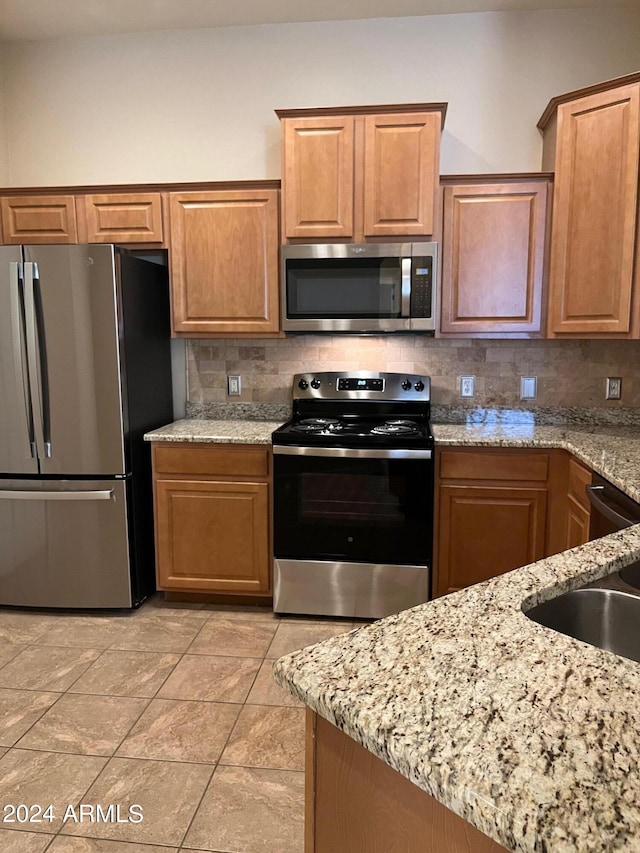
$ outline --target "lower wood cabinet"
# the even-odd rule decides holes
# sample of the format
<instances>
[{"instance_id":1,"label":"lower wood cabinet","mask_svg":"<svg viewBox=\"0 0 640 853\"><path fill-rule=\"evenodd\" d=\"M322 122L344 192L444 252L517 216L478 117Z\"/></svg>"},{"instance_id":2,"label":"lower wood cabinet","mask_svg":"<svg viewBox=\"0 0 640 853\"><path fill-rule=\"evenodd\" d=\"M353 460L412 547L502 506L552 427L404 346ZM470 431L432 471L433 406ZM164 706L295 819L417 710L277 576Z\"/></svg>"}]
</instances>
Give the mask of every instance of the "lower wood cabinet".
<instances>
[{"instance_id":1,"label":"lower wood cabinet","mask_svg":"<svg viewBox=\"0 0 640 853\"><path fill-rule=\"evenodd\" d=\"M382 853L386 851L413 851L421 853L505 853L506 849L447 808L320 716L307 709L305 853Z\"/></svg>"},{"instance_id":2,"label":"lower wood cabinet","mask_svg":"<svg viewBox=\"0 0 640 853\"><path fill-rule=\"evenodd\" d=\"M574 458L570 458L569 462L568 481L568 512L566 548L570 548L586 543L590 537L590 505L585 491L586 487L591 484L592 472Z\"/></svg>"},{"instance_id":3,"label":"lower wood cabinet","mask_svg":"<svg viewBox=\"0 0 640 853\"><path fill-rule=\"evenodd\" d=\"M567 455L564 451L482 448L453 448L439 450L436 470L437 510L433 597L457 590L543 558L566 548L566 487Z\"/></svg>"},{"instance_id":4,"label":"lower wood cabinet","mask_svg":"<svg viewBox=\"0 0 640 853\"><path fill-rule=\"evenodd\" d=\"M270 595L271 546L270 497L271 455L269 447L260 446L181 444L170 445L158 443L153 446L153 466L156 542L157 583L159 590L170 591L225 593L239 595Z\"/></svg>"}]
</instances>

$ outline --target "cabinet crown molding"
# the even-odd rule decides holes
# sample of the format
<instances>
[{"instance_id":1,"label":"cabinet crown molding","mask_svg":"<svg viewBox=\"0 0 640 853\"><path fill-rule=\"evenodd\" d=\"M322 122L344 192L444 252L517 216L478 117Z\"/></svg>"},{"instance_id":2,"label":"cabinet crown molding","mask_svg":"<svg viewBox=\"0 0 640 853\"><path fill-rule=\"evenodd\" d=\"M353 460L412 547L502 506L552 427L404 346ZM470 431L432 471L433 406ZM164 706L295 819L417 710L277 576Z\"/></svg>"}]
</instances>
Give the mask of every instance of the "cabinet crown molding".
<instances>
[{"instance_id":1,"label":"cabinet crown molding","mask_svg":"<svg viewBox=\"0 0 640 853\"><path fill-rule=\"evenodd\" d=\"M615 88L640 82L640 71L616 78L553 97L549 102L538 122L537 127L543 132L547 125L555 115L557 108L560 104L568 102Z\"/></svg>"},{"instance_id":2,"label":"cabinet crown molding","mask_svg":"<svg viewBox=\"0 0 640 853\"><path fill-rule=\"evenodd\" d=\"M390 114L436 112L441 112L441 128L444 128L446 112L448 106L448 102L436 102L434 103L424 103L373 105L344 106L292 109L276 109L275 112L280 119L289 118L297 118L327 116L364 115L371 114Z\"/></svg>"}]
</instances>

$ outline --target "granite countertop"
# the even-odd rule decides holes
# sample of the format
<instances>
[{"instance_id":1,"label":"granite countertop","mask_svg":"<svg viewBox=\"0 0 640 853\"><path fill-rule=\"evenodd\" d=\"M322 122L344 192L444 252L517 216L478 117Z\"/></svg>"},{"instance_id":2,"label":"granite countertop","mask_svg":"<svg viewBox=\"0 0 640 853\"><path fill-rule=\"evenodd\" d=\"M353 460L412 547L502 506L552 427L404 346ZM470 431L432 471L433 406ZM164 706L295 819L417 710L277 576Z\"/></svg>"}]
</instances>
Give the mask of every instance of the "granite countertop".
<instances>
[{"instance_id":1,"label":"granite countertop","mask_svg":"<svg viewBox=\"0 0 640 853\"><path fill-rule=\"evenodd\" d=\"M560 634L530 621L521 611L640 559L640 525L627 529L281 658L274 667L276 681L410 780L509 850L531 853L608 853L640 850L640 665ZM637 426L539 425L488 416L463 425L434 424L437 445L564 448L640 501L640 430Z\"/></svg>"},{"instance_id":2,"label":"granite countertop","mask_svg":"<svg viewBox=\"0 0 640 853\"><path fill-rule=\"evenodd\" d=\"M271 444L271 435L284 421L249 420L243 418L231 419L211 419L185 418L145 434L145 441L166 442L186 442L254 444Z\"/></svg>"}]
</instances>

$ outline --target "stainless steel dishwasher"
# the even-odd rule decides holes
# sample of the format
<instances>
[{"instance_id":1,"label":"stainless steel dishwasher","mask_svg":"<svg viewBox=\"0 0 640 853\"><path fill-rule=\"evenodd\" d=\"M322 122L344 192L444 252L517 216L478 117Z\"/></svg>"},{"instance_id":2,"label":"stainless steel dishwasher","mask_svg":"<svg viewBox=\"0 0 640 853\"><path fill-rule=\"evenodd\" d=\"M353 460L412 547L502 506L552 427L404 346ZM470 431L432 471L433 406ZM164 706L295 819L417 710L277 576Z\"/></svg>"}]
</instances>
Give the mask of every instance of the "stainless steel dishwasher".
<instances>
[{"instance_id":1,"label":"stainless steel dishwasher","mask_svg":"<svg viewBox=\"0 0 640 853\"><path fill-rule=\"evenodd\" d=\"M590 526L590 539L592 540L631 526L640 522L640 504L635 501L608 481L597 474L593 474L591 485L586 487L587 494L591 505Z\"/></svg>"}]
</instances>

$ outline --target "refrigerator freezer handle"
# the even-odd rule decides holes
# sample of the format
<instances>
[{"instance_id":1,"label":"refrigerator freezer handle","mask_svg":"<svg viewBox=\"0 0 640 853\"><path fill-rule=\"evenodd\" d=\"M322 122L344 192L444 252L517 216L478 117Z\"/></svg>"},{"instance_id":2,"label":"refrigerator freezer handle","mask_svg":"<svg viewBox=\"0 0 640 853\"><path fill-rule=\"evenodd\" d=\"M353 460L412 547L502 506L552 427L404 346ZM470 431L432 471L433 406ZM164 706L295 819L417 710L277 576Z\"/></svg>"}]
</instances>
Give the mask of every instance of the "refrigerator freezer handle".
<instances>
[{"instance_id":1,"label":"refrigerator freezer handle","mask_svg":"<svg viewBox=\"0 0 640 853\"><path fill-rule=\"evenodd\" d=\"M63 491L11 490L0 490L0 499L20 500L41 501L45 500L52 501L77 501L108 500L115 499L114 490Z\"/></svg>"},{"instance_id":2,"label":"refrigerator freezer handle","mask_svg":"<svg viewBox=\"0 0 640 853\"><path fill-rule=\"evenodd\" d=\"M37 451L35 441L29 376L23 343L24 327L24 310L22 266L19 262L11 262L9 279L11 312L12 345L14 356L17 399L22 399L24 405L19 409L24 415L24 435L28 437L28 441L31 458L37 458Z\"/></svg>"},{"instance_id":3,"label":"refrigerator freezer handle","mask_svg":"<svg viewBox=\"0 0 640 853\"><path fill-rule=\"evenodd\" d=\"M25 288L24 286L28 364L31 378L31 394L34 417L36 445L41 458L50 458L52 454L50 435L49 389L46 341L39 285L39 272L37 263L25 261L24 268Z\"/></svg>"}]
</instances>

